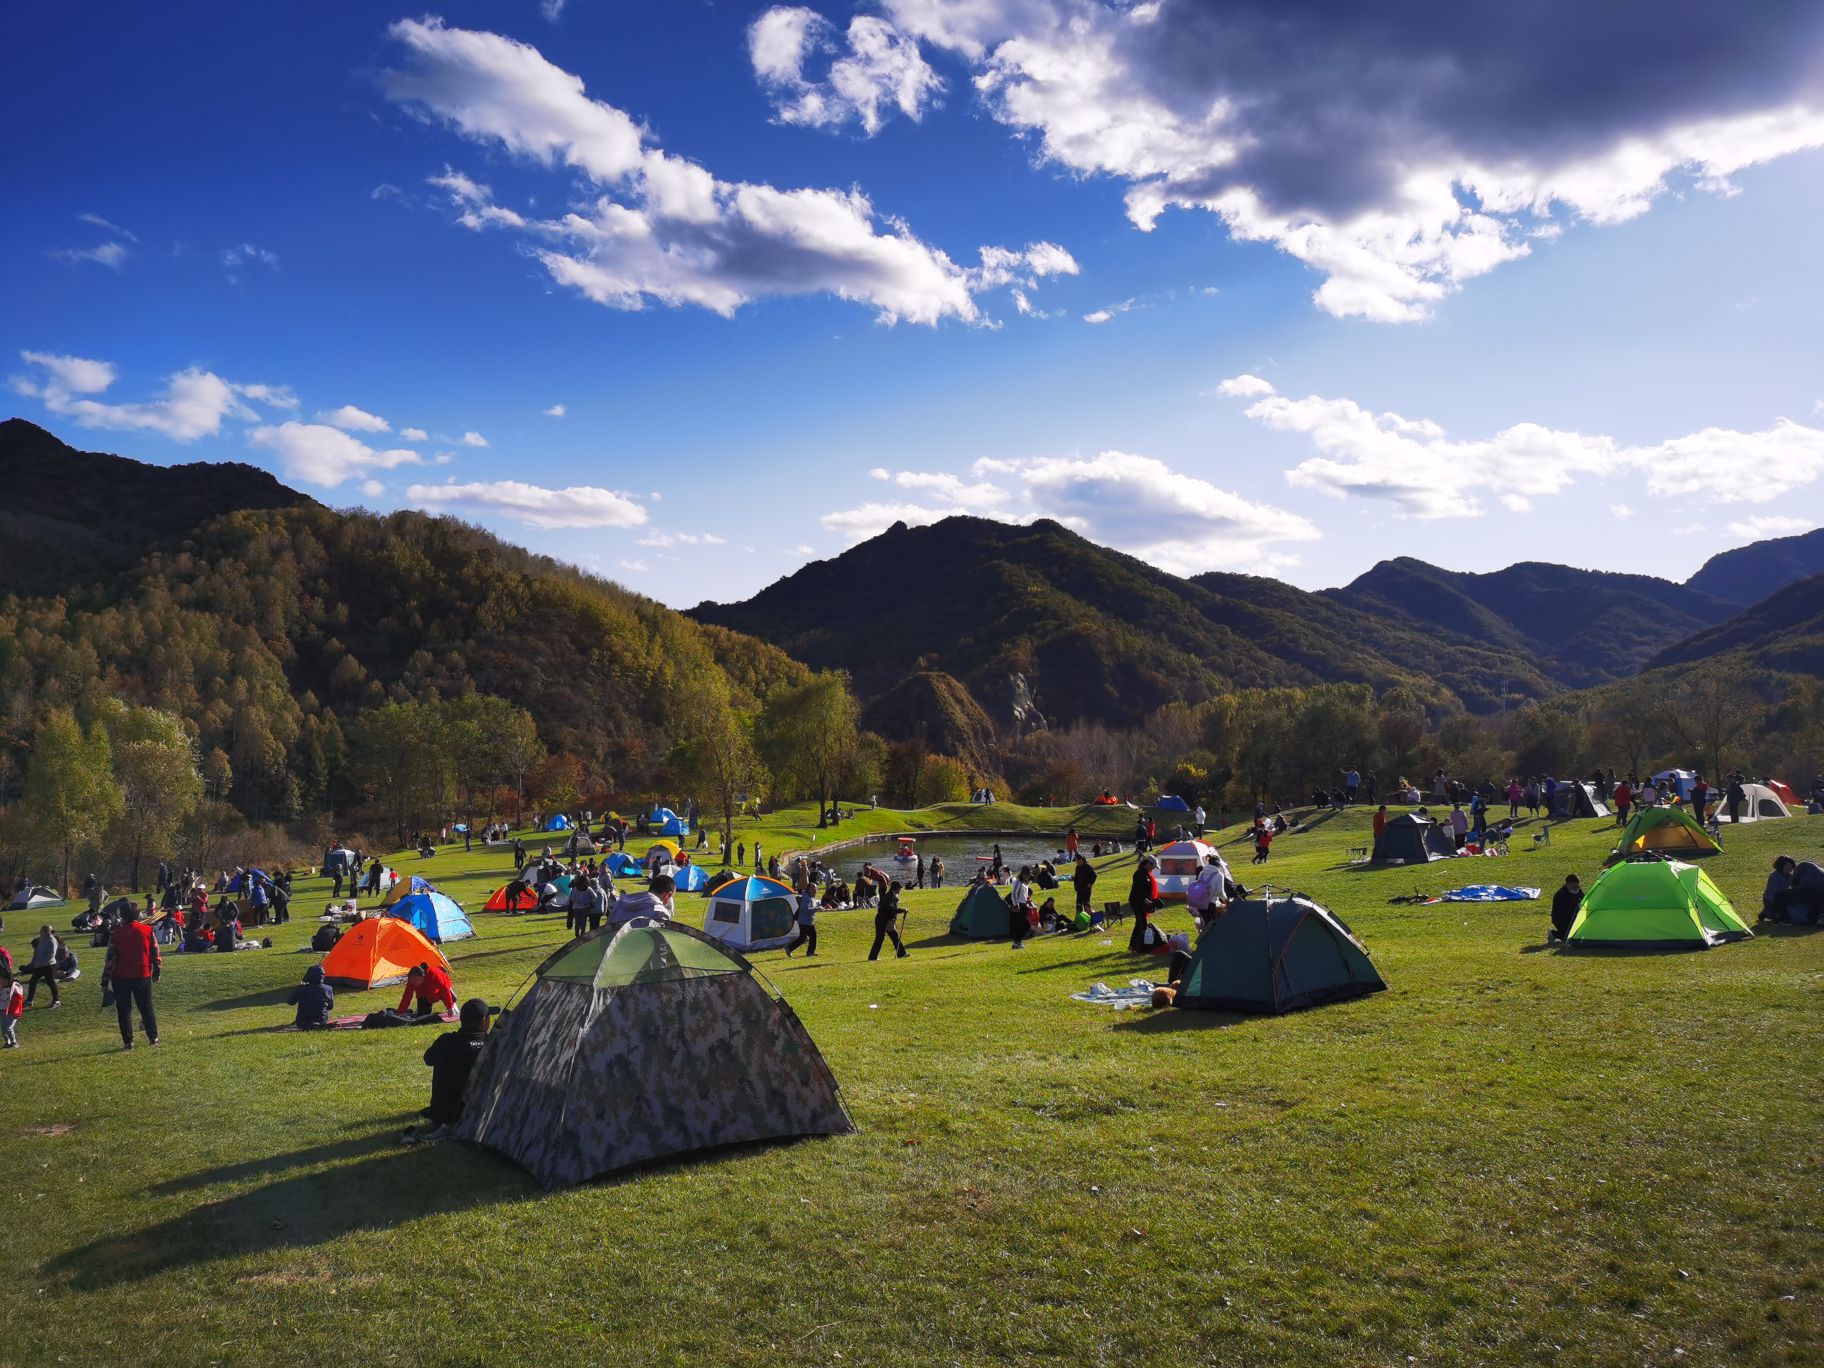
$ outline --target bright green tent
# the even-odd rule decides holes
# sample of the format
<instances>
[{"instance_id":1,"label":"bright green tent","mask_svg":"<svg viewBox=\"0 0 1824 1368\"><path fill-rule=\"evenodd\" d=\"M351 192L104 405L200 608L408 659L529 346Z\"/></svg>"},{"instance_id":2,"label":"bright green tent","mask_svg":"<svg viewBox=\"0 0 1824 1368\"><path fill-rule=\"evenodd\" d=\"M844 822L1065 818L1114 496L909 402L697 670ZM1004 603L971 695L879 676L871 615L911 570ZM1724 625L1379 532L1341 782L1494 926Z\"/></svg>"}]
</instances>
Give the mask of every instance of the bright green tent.
<instances>
[{"instance_id":1,"label":"bright green tent","mask_svg":"<svg viewBox=\"0 0 1824 1368\"><path fill-rule=\"evenodd\" d=\"M972 939L987 939L1008 938L1011 934L1011 914L1000 894L990 884L973 885L966 894L953 917L950 927L950 934Z\"/></svg>"},{"instance_id":2,"label":"bright green tent","mask_svg":"<svg viewBox=\"0 0 1824 1368\"><path fill-rule=\"evenodd\" d=\"M1180 1008L1275 1014L1371 994L1387 988L1364 949L1347 926L1329 910L1302 894L1236 900L1201 936L1174 1003Z\"/></svg>"},{"instance_id":3,"label":"bright green tent","mask_svg":"<svg viewBox=\"0 0 1824 1368\"><path fill-rule=\"evenodd\" d=\"M1670 856L1686 856L1718 853L1721 847L1683 804L1638 808L1624 830L1608 861L1612 864L1630 856L1647 853L1661 853Z\"/></svg>"},{"instance_id":4,"label":"bright green tent","mask_svg":"<svg viewBox=\"0 0 1824 1368\"><path fill-rule=\"evenodd\" d=\"M1706 872L1683 862L1647 858L1615 865L1604 872L1586 895L1566 941L1572 947L1703 948L1753 935Z\"/></svg>"}]
</instances>

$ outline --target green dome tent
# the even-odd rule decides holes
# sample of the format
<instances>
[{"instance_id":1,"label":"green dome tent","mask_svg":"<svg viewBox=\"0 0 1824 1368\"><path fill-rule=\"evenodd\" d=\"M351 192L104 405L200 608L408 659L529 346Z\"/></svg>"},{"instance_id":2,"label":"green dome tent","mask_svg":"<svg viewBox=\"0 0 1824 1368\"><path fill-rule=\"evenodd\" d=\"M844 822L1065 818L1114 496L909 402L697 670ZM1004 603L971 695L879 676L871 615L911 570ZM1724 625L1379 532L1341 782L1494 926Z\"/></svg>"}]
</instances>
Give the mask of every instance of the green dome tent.
<instances>
[{"instance_id":1,"label":"green dome tent","mask_svg":"<svg viewBox=\"0 0 1824 1368\"><path fill-rule=\"evenodd\" d=\"M1566 941L1571 948L1704 948L1753 936L1707 872L1683 862L1651 858L1613 865L1602 874L1586 894Z\"/></svg>"},{"instance_id":2,"label":"green dome tent","mask_svg":"<svg viewBox=\"0 0 1824 1368\"><path fill-rule=\"evenodd\" d=\"M1430 818L1410 812L1389 819L1374 842L1370 864L1381 867L1423 863L1456 855L1454 841Z\"/></svg>"},{"instance_id":3,"label":"green dome tent","mask_svg":"<svg viewBox=\"0 0 1824 1368\"><path fill-rule=\"evenodd\" d=\"M950 925L950 934L971 939L986 939L1009 938L1011 934L1011 914L1001 895L989 884L972 885L959 905Z\"/></svg>"},{"instance_id":4,"label":"green dome tent","mask_svg":"<svg viewBox=\"0 0 1824 1368\"><path fill-rule=\"evenodd\" d=\"M1174 1003L1181 1008L1275 1014L1371 994L1387 988L1361 943L1336 915L1303 894L1275 897L1270 895L1235 901L1201 936Z\"/></svg>"},{"instance_id":5,"label":"green dome tent","mask_svg":"<svg viewBox=\"0 0 1824 1368\"><path fill-rule=\"evenodd\" d=\"M522 1166L547 1189L580 1183L614 1170L728 1145L854 1131L834 1077L794 1012L739 955L685 925L635 918L623 926L568 944L545 961L525 998L500 1018L474 1068L457 1136L493 1148Z\"/></svg>"},{"instance_id":6,"label":"green dome tent","mask_svg":"<svg viewBox=\"0 0 1824 1368\"><path fill-rule=\"evenodd\" d=\"M1682 804L1639 808L1625 827L1607 862L1613 864L1634 855L1656 853L1672 856L1695 856L1721 852L1720 845Z\"/></svg>"}]
</instances>

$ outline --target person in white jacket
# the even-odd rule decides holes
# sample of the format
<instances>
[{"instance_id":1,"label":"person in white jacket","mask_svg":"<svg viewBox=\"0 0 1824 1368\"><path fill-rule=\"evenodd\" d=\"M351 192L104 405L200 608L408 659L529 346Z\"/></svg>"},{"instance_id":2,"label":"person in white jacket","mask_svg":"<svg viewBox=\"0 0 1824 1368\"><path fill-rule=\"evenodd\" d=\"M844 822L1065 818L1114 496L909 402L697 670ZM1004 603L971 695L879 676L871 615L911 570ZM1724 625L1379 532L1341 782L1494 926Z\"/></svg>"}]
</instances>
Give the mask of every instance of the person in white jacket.
<instances>
[{"instance_id":1,"label":"person in white jacket","mask_svg":"<svg viewBox=\"0 0 1824 1368\"><path fill-rule=\"evenodd\" d=\"M611 928L620 926L633 919L643 917L651 920L668 921L673 917L674 880L669 875L657 875L649 881L647 889L623 895L617 899L609 915L608 923Z\"/></svg>"}]
</instances>

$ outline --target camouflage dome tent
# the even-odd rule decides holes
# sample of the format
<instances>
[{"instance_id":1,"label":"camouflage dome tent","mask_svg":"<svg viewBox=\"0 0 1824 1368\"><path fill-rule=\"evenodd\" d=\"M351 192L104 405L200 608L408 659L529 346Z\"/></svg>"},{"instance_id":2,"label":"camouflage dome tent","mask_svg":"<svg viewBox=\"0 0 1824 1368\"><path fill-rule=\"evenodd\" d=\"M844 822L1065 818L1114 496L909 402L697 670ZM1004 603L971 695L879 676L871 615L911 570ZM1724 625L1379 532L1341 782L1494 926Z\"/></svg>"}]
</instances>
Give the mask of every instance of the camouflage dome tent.
<instances>
[{"instance_id":1,"label":"camouflage dome tent","mask_svg":"<svg viewBox=\"0 0 1824 1368\"><path fill-rule=\"evenodd\" d=\"M794 1013L739 955L689 927L640 918L562 948L543 964L525 998L501 1017L475 1067L457 1137L489 1146L518 1163L546 1188L577 1184L625 1167L729 1145L809 1135L847 1134L855 1129L830 1070Z\"/></svg>"}]
</instances>

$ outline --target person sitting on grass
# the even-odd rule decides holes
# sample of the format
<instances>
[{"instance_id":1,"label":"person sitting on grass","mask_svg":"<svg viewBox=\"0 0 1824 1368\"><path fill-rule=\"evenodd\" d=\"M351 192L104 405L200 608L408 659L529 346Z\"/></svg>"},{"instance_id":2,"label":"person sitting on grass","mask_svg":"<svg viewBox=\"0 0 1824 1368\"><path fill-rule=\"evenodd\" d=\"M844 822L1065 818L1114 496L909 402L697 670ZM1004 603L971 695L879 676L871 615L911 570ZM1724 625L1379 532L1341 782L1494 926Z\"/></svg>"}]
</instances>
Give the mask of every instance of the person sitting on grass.
<instances>
[{"instance_id":1,"label":"person sitting on grass","mask_svg":"<svg viewBox=\"0 0 1824 1368\"><path fill-rule=\"evenodd\" d=\"M484 999L473 998L462 1004L457 1030L439 1036L424 1052L423 1062L432 1069L430 1105L422 1112L429 1122L422 1132L407 1131L403 1141L409 1145L433 1143L446 1139L462 1114L469 1080L486 1041L486 1034L491 1011Z\"/></svg>"},{"instance_id":2,"label":"person sitting on grass","mask_svg":"<svg viewBox=\"0 0 1824 1368\"><path fill-rule=\"evenodd\" d=\"M416 997L415 1015L420 1018L433 1015L438 1007L454 1011L456 1004L451 977L441 964L434 964L426 962L413 967L407 975L398 1011L403 1014Z\"/></svg>"},{"instance_id":3,"label":"person sitting on grass","mask_svg":"<svg viewBox=\"0 0 1824 1368\"><path fill-rule=\"evenodd\" d=\"M1548 943L1560 943L1566 940L1581 906L1583 893L1579 877L1574 873L1567 875L1561 888L1554 893L1551 910L1551 928L1548 934Z\"/></svg>"},{"instance_id":4,"label":"person sitting on grass","mask_svg":"<svg viewBox=\"0 0 1824 1368\"><path fill-rule=\"evenodd\" d=\"M305 970L301 984L287 998L288 1005L296 1005L295 1028L301 1031L323 1029L327 1027L334 1004L334 989L324 981L325 977L321 966L313 964Z\"/></svg>"}]
</instances>

